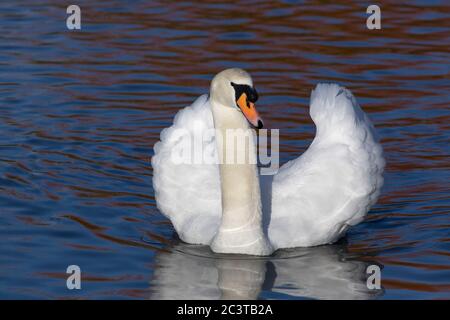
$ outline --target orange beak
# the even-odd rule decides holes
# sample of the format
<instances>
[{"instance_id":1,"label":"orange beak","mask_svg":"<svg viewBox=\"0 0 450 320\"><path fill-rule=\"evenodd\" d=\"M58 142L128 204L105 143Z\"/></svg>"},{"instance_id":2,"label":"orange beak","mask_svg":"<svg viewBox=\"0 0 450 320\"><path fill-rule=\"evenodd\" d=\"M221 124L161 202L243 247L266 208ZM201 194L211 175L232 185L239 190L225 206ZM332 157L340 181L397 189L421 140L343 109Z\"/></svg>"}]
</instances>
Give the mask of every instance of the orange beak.
<instances>
[{"instance_id":1,"label":"orange beak","mask_svg":"<svg viewBox=\"0 0 450 320\"><path fill-rule=\"evenodd\" d=\"M246 93L242 93L238 100L236 102L239 107L250 124L259 129L263 128L263 123L261 118L255 107L254 103L248 101L247 95Z\"/></svg>"}]
</instances>

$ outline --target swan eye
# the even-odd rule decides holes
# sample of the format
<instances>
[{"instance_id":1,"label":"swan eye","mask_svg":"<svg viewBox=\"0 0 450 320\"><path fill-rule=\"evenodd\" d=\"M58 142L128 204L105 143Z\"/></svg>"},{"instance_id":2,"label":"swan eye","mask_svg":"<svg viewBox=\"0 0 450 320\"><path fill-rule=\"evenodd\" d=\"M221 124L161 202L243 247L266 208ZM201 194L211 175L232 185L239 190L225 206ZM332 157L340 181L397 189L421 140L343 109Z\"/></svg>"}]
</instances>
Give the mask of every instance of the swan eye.
<instances>
[{"instance_id":1,"label":"swan eye","mask_svg":"<svg viewBox=\"0 0 450 320\"><path fill-rule=\"evenodd\" d=\"M248 86L250 85L245 85L237 84L233 82L230 82L231 86L234 88L235 92L235 97L236 101L240 98L243 93L245 93L249 102L255 103L258 99L258 94L255 88Z\"/></svg>"}]
</instances>

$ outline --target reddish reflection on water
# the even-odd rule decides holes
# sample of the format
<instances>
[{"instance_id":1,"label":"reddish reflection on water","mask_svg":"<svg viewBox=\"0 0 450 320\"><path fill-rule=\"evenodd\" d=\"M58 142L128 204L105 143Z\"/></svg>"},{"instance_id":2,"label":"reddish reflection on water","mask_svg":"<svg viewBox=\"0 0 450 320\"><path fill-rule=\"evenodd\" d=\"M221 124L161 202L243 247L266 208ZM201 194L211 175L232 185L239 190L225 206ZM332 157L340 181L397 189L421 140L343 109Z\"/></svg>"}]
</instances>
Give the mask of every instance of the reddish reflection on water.
<instances>
[{"instance_id":1,"label":"reddish reflection on water","mask_svg":"<svg viewBox=\"0 0 450 320\"><path fill-rule=\"evenodd\" d=\"M173 243L172 226L155 208L149 159L161 129L168 126L177 110L207 91L211 77L224 68L235 66L247 69L252 75L261 95L259 109L270 128L281 128L281 163L297 156L307 148L315 133L308 113L309 93L318 81L338 82L350 88L373 121L381 136L387 162L384 192L367 220L350 231L344 242L336 246L296 251L289 258L242 262L244 269L259 271L259 280L248 285L255 290L244 293L250 298L332 298L336 294L350 298L450 298L449 233L449 136L449 19L450 7L444 3L415 2L399 5L394 0L382 4L382 30L370 31L365 28L366 8L363 4L299 3L292 1L252 1L242 5L216 1L177 2L139 1L128 3L116 1L78 2L82 10L82 31L75 32L65 29L65 7L57 1L29 2L20 4L1 2L0 7L0 73L0 217L2 249L0 298L134 298L167 297L174 293L209 298L227 296L213 274L228 272L226 258L213 256L202 248L197 249ZM372 294L363 288L366 264L381 264L383 293ZM78 264L86 275L81 292L67 292L64 276L69 264ZM190 277L195 280L194 292L182 291L189 283L179 282ZM314 271L314 266L322 266L325 276L319 278Z\"/></svg>"}]
</instances>

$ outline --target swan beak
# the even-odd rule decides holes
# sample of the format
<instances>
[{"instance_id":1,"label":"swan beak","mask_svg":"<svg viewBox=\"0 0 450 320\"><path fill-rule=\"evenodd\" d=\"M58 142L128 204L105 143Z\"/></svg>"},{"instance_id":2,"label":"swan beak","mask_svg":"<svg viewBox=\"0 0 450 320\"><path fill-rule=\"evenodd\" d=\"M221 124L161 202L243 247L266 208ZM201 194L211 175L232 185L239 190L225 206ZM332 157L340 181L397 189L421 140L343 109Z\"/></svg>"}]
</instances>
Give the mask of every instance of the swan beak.
<instances>
[{"instance_id":1,"label":"swan beak","mask_svg":"<svg viewBox=\"0 0 450 320\"><path fill-rule=\"evenodd\" d=\"M240 109L243 113L246 118L255 128L260 129L263 127L263 123L261 118L258 113L253 102L248 101L247 95L246 93L242 93L238 100L236 102Z\"/></svg>"}]
</instances>

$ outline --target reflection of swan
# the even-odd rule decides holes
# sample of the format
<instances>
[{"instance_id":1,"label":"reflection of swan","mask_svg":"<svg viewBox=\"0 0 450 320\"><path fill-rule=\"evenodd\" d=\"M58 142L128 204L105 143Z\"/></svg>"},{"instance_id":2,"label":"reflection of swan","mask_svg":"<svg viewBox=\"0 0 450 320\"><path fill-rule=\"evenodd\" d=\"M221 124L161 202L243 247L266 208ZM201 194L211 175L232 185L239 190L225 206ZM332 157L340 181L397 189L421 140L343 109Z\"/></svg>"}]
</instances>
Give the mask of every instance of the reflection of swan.
<instances>
[{"instance_id":1,"label":"reflection of swan","mask_svg":"<svg viewBox=\"0 0 450 320\"><path fill-rule=\"evenodd\" d=\"M156 144L152 164L154 171L153 183L158 207L171 220L181 239L189 243L210 245L214 252L265 255L272 253L273 249L312 246L334 242L351 226L362 221L369 208L377 199L382 182L382 173L384 165L381 148L375 138L374 129L348 89L332 84L319 84L313 92L311 98L310 114L317 128L316 137L308 149L301 157L284 165L270 182L269 208L265 208L267 220L263 221L259 179L256 165L249 160L256 152L255 140L248 122L261 129L262 123L254 104L258 97L249 74L239 69L228 69L216 75L211 83L210 98L202 96L190 106L177 113L173 126L161 132L161 141ZM174 162L174 152L178 150L195 153L187 162ZM220 164L205 164L205 158L222 160ZM249 143L235 144L236 136L248 139ZM204 133L215 128L220 136L212 136ZM245 159L241 164L235 159Z\"/></svg>"},{"instance_id":2,"label":"reflection of swan","mask_svg":"<svg viewBox=\"0 0 450 320\"><path fill-rule=\"evenodd\" d=\"M368 264L361 261L353 260L346 260L345 246L333 245L331 246L323 246L312 248L305 248L299 251L301 257L295 258L279 259L274 262L276 268L277 276L274 287L272 291L292 296L300 296L318 299L369 299L380 294L380 291L368 290L366 282L366 269Z\"/></svg>"},{"instance_id":3,"label":"reflection of swan","mask_svg":"<svg viewBox=\"0 0 450 320\"><path fill-rule=\"evenodd\" d=\"M153 299L257 299L265 276L265 260L257 260L240 259L232 256L228 259L215 259L215 257L207 247L190 246L185 244L179 244L171 252L162 252L157 255L154 277L152 283Z\"/></svg>"},{"instance_id":4,"label":"reflection of swan","mask_svg":"<svg viewBox=\"0 0 450 320\"><path fill-rule=\"evenodd\" d=\"M257 299L263 289L265 293L271 292L269 296L280 299L304 298L325 299L369 299L374 298L381 294L380 290L369 290L366 286L366 269L367 263L361 261L346 259L345 245L334 245L311 248L301 248L278 251L275 256L268 258L253 258L241 256L213 254L207 247L192 246L181 243L170 250L158 253L151 285L152 299Z\"/></svg>"}]
</instances>

